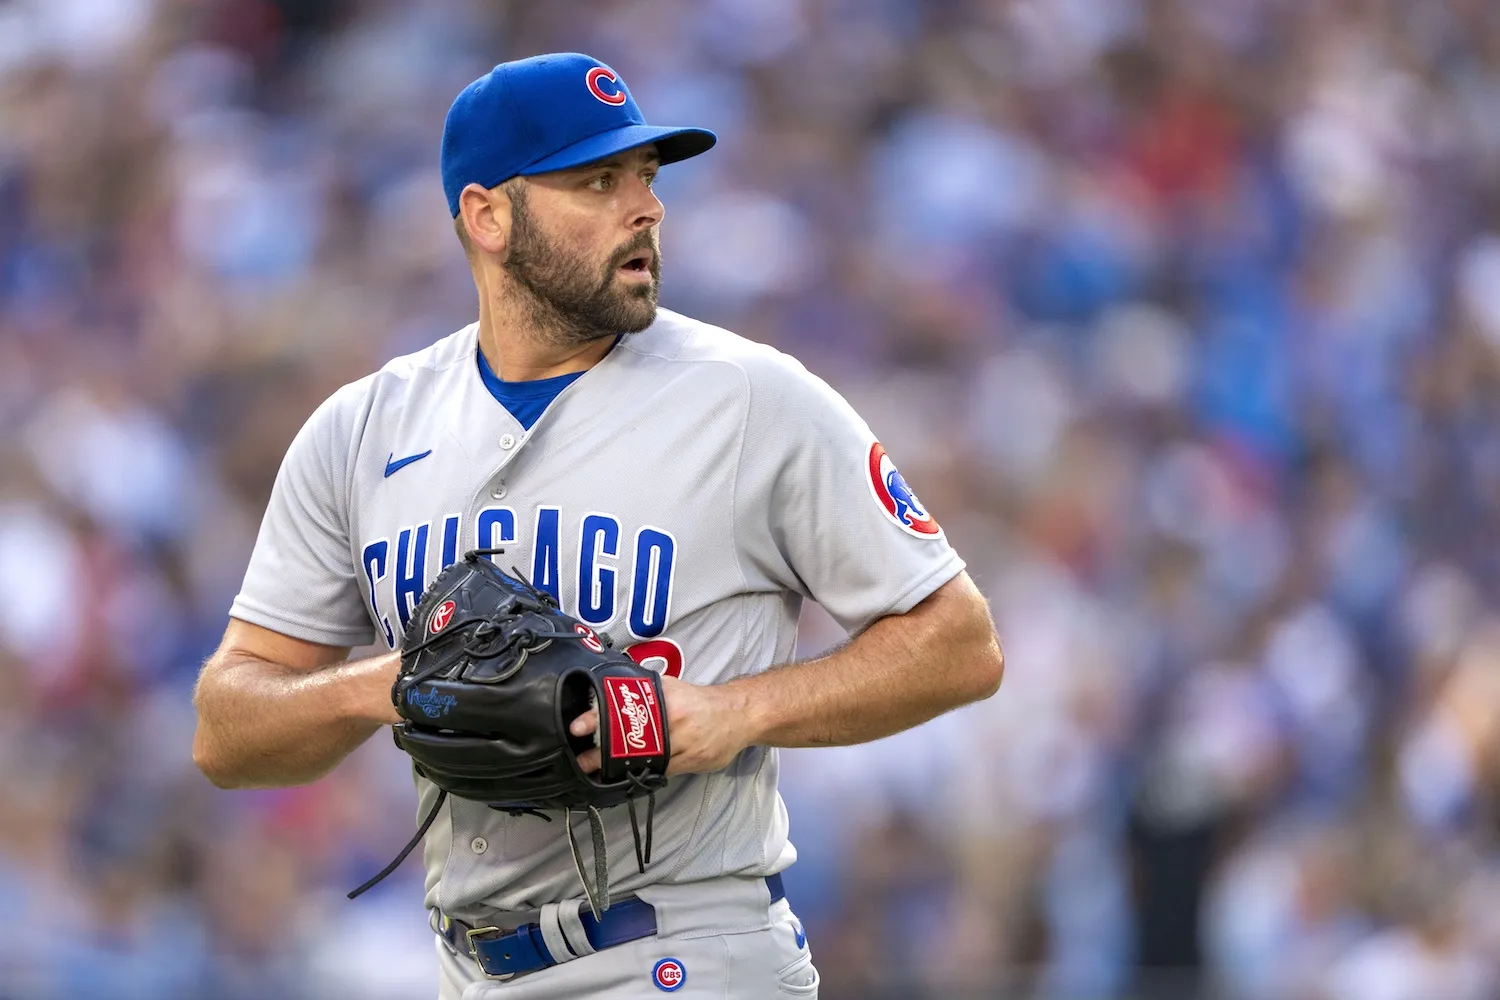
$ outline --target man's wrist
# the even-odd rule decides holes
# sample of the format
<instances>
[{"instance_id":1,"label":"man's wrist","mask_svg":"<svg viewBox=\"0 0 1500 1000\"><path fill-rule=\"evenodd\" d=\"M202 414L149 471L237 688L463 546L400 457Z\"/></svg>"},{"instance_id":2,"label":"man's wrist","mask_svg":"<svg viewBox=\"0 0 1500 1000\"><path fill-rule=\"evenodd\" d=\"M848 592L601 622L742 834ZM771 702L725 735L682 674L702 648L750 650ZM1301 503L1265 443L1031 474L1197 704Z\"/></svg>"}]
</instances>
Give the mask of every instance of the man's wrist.
<instances>
[{"instance_id":1,"label":"man's wrist","mask_svg":"<svg viewBox=\"0 0 1500 1000\"><path fill-rule=\"evenodd\" d=\"M723 698L725 715L733 723L737 736L738 750L753 746L764 745L770 728L767 716L767 707L763 699L755 696L754 678L747 677L734 680L719 687Z\"/></svg>"},{"instance_id":2,"label":"man's wrist","mask_svg":"<svg viewBox=\"0 0 1500 1000\"><path fill-rule=\"evenodd\" d=\"M392 701L392 691L400 665L400 651L367 658L349 665L356 674L349 679L348 689L351 695L350 716L358 720L373 725L388 725L402 721Z\"/></svg>"}]
</instances>

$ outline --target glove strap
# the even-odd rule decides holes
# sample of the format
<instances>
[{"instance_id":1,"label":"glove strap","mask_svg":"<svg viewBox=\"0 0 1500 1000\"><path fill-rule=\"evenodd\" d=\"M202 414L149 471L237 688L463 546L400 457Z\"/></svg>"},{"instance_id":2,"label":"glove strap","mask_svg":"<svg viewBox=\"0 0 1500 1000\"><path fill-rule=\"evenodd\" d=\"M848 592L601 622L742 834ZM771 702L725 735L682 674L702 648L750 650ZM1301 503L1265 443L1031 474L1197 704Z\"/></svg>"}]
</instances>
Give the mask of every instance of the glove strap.
<instances>
[{"instance_id":1,"label":"glove strap","mask_svg":"<svg viewBox=\"0 0 1500 1000\"><path fill-rule=\"evenodd\" d=\"M589 804L586 808L589 821L594 854L594 879L591 883L581 857L574 834L572 821L573 809L569 807L565 814L570 850L592 913L597 921L609 907L607 850L601 814L595 806Z\"/></svg>"},{"instance_id":2,"label":"glove strap","mask_svg":"<svg viewBox=\"0 0 1500 1000\"><path fill-rule=\"evenodd\" d=\"M351 900L372 888L396 870L426 834L430 828L448 794L446 790L440 790L434 805L415 834L397 856L380 872L360 886L346 895Z\"/></svg>"}]
</instances>

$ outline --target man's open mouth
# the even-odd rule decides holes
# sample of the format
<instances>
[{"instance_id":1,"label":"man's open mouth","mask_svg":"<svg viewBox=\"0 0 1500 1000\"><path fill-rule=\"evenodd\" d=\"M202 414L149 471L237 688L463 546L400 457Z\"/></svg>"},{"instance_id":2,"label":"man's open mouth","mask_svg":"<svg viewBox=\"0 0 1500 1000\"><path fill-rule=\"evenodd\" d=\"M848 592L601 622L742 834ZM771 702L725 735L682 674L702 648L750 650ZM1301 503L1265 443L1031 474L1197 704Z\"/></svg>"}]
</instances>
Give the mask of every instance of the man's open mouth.
<instances>
[{"instance_id":1,"label":"man's open mouth","mask_svg":"<svg viewBox=\"0 0 1500 1000\"><path fill-rule=\"evenodd\" d=\"M654 258L654 252L648 249L639 251L633 255L621 266L621 270L640 272L649 272Z\"/></svg>"}]
</instances>

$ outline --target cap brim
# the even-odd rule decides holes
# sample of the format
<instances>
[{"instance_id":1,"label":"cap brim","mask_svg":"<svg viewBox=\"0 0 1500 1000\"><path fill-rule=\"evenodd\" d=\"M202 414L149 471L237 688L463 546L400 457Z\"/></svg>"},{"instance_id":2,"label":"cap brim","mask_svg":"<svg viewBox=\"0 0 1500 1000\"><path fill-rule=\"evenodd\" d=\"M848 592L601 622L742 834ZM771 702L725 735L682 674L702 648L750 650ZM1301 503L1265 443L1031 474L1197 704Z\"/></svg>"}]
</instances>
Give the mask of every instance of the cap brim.
<instances>
[{"instance_id":1,"label":"cap brim","mask_svg":"<svg viewBox=\"0 0 1500 1000\"><path fill-rule=\"evenodd\" d=\"M520 174L529 175L578 167L642 145L655 143L663 165L695 156L713 147L717 140L716 134L706 129L640 125L627 125L584 139L527 166Z\"/></svg>"}]
</instances>

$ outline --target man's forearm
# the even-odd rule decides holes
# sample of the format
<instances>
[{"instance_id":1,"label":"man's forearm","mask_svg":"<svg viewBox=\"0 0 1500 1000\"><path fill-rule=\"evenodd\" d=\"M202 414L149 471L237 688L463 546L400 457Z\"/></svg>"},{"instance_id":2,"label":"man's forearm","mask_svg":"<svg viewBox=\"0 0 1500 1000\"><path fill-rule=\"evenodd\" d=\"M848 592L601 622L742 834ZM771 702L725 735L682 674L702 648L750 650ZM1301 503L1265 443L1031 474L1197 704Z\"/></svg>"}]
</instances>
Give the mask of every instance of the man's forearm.
<instances>
[{"instance_id":1,"label":"man's forearm","mask_svg":"<svg viewBox=\"0 0 1500 1000\"><path fill-rule=\"evenodd\" d=\"M240 653L221 653L205 670L194 696L200 722L194 744L194 759L202 771L219 787L276 787L308 783L321 777L373 734L380 725L398 720L389 698L397 666L397 654L388 654L302 671Z\"/></svg>"},{"instance_id":2,"label":"man's forearm","mask_svg":"<svg viewBox=\"0 0 1500 1000\"><path fill-rule=\"evenodd\" d=\"M993 694L1003 675L1003 659L985 602L966 575L960 575L908 614L880 619L851 643L828 655L731 682L734 700L743 708L751 733L749 743L782 747L851 745L888 736L926 721L946 711Z\"/></svg>"}]
</instances>

